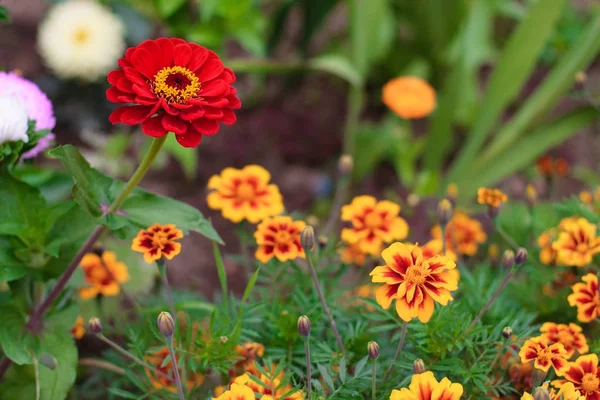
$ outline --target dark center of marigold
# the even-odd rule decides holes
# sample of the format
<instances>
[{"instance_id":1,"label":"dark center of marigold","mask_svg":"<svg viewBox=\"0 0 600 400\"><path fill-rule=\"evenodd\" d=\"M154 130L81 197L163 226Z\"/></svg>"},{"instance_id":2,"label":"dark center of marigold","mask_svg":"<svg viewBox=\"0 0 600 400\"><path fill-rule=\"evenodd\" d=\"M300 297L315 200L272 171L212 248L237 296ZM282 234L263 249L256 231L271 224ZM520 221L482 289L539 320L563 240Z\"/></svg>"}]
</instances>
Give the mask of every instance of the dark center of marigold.
<instances>
[{"instance_id":1,"label":"dark center of marigold","mask_svg":"<svg viewBox=\"0 0 600 400\"><path fill-rule=\"evenodd\" d=\"M163 248L165 244L166 244L171 241L170 240L167 233L166 233L162 231L158 232L155 232L152 238L152 243L154 248Z\"/></svg>"},{"instance_id":2,"label":"dark center of marigold","mask_svg":"<svg viewBox=\"0 0 600 400\"><path fill-rule=\"evenodd\" d=\"M381 226L383 222L383 218L377 213L375 212L371 212L365 216L365 225L370 228L377 228Z\"/></svg>"},{"instance_id":3,"label":"dark center of marigold","mask_svg":"<svg viewBox=\"0 0 600 400\"><path fill-rule=\"evenodd\" d=\"M600 380L596 375L589 373L588 373L583 376L581 385L581 389L583 390L585 394L590 394L595 393L599 390L600 386Z\"/></svg>"},{"instance_id":4,"label":"dark center of marigold","mask_svg":"<svg viewBox=\"0 0 600 400\"><path fill-rule=\"evenodd\" d=\"M95 285L102 285L104 286L110 284L113 280L112 274L109 272L108 267L102 264L97 265L96 267L90 268L85 271L85 275L86 279L90 284Z\"/></svg>"},{"instance_id":5,"label":"dark center of marigold","mask_svg":"<svg viewBox=\"0 0 600 400\"><path fill-rule=\"evenodd\" d=\"M414 285L421 285L426 282L427 275L427 271L422 268L418 266L412 266L407 269L405 276L405 280L410 283Z\"/></svg>"},{"instance_id":6,"label":"dark center of marigold","mask_svg":"<svg viewBox=\"0 0 600 400\"><path fill-rule=\"evenodd\" d=\"M240 199L249 201L250 200L254 199L255 195L255 191L254 186L248 183L242 183L238 186L237 191L237 195Z\"/></svg>"},{"instance_id":7,"label":"dark center of marigold","mask_svg":"<svg viewBox=\"0 0 600 400\"><path fill-rule=\"evenodd\" d=\"M155 94L159 97L163 98L169 103L183 103L188 99L197 97L201 84L197 76L189 69L180 66L164 67L155 74L152 86Z\"/></svg>"}]
</instances>

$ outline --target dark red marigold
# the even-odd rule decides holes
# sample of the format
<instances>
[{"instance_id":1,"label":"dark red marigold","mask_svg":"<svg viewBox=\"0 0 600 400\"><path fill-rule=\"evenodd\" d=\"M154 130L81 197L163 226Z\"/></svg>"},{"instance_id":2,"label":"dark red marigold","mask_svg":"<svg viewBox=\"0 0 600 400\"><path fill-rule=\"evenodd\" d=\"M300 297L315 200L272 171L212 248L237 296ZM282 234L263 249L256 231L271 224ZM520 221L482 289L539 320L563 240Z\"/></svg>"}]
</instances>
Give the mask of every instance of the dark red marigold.
<instances>
[{"instance_id":1,"label":"dark red marigold","mask_svg":"<svg viewBox=\"0 0 600 400\"><path fill-rule=\"evenodd\" d=\"M129 104L115 110L110 116L110 122L131 125L142 124L142 131L147 135L160 138L169 132L175 133L177 141L184 147L197 147L203 135L212 135L219 131L219 123L232 124L237 120L233 110L241 107L241 103L236 95L236 89L230 85L235 82L236 78L232 70L225 68L221 60L214 52L194 43L190 43L178 38L160 38L156 40L148 40L135 47L130 47L119 61L120 69L111 71L108 75L108 82L113 86L106 91L108 100L114 103Z\"/></svg>"}]
</instances>

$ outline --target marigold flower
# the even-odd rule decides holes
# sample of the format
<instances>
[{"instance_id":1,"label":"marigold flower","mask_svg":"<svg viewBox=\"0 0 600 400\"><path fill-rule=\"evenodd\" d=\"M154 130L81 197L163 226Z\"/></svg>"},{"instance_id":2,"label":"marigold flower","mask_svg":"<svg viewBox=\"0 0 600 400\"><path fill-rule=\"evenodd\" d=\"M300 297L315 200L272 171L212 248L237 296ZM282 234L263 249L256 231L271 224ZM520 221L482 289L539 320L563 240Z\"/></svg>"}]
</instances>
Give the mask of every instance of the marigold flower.
<instances>
[{"instance_id":1,"label":"marigold flower","mask_svg":"<svg viewBox=\"0 0 600 400\"><path fill-rule=\"evenodd\" d=\"M353 264L359 266L364 266L366 261L366 254L362 251L360 247L360 243L356 243L354 244L350 244L338 250L338 254L340 255L341 261L345 264Z\"/></svg>"},{"instance_id":2,"label":"marigold flower","mask_svg":"<svg viewBox=\"0 0 600 400\"><path fill-rule=\"evenodd\" d=\"M401 240L407 237L408 233L408 225L404 219L398 216L400 210L400 206L390 201L384 200L378 202L373 196L362 195L354 198L350 204L342 207L341 212L341 220L351 222L352 227L343 229L341 235L342 240L351 244L357 244L362 252L373 255L379 255L383 247L383 243L389 243L395 240Z\"/></svg>"},{"instance_id":3,"label":"marigold flower","mask_svg":"<svg viewBox=\"0 0 600 400\"><path fill-rule=\"evenodd\" d=\"M539 259L542 264L549 265L553 264L556 260L556 256L557 252L553 248L552 243L556 235L556 229L551 229L544 232L537 238L537 243L540 248Z\"/></svg>"},{"instance_id":4,"label":"marigold flower","mask_svg":"<svg viewBox=\"0 0 600 400\"><path fill-rule=\"evenodd\" d=\"M526 341L519 352L519 356L523 364L534 360L534 368L547 372L551 366L558 376L568 367L567 352L561 343L555 343L548 345L546 341L543 337L535 337Z\"/></svg>"},{"instance_id":5,"label":"marigold flower","mask_svg":"<svg viewBox=\"0 0 600 400\"><path fill-rule=\"evenodd\" d=\"M181 253L181 244L175 240L183 238L183 232L173 224L161 225L156 223L144 230L140 230L132 242L131 249L144 254L144 259L147 263L151 263L164 257L170 260Z\"/></svg>"},{"instance_id":6,"label":"marigold flower","mask_svg":"<svg viewBox=\"0 0 600 400\"><path fill-rule=\"evenodd\" d=\"M247 372L257 376L259 373L254 361L259 357L263 357L265 350L264 345L256 342L245 342L241 345L237 345L235 348L237 355L242 358L235 363L233 369L229 371L231 376L233 371L238 372L233 374L236 376L242 373Z\"/></svg>"},{"instance_id":7,"label":"marigold flower","mask_svg":"<svg viewBox=\"0 0 600 400\"><path fill-rule=\"evenodd\" d=\"M551 176L554 170L554 164L552 158L549 154L546 154L539 158L536 162L536 166L538 170L541 174L545 176Z\"/></svg>"},{"instance_id":8,"label":"marigold flower","mask_svg":"<svg viewBox=\"0 0 600 400\"><path fill-rule=\"evenodd\" d=\"M274 400L304 400L306 396L305 396L304 392L300 391L293 392L293 394L285 395L293 390L292 386L283 382L284 376L283 372L276 377L272 377L262 374L256 377L264 384L264 386L259 384L250 378L248 374L244 374L236 378L234 382L239 384L246 385L251 388L255 394L263 395L259 399Z\"/></svg>"},{"instance_id":9,"label":"marigold flower","mask_svg":"<svg viewBox=\"0 0 600 400\"><path fill-rule=\"evenodd\" d=\"M476 254L479 244L484 243L487 239L487 235L483 230L480 222L461 212L456 212L446 226L445 234L447 254L452 253L458 253L471 256ZM434 239L442 240L442 232L441 228L438 224L432 230L431 234Z\"/></svg>"},{"instance_id":10,"label":"marigold flower","mask_svg":"<svg viewBox=\"0 0 600 400\"><path fill-rule=\"evenodd\" d=\"M586 354L589 350L586 338L582 333L582 328L574 323L564 324L558 324L551 322L545 322L540 329L541 336L548 344L561 343L564 347L567 353L566 357L567 359L571 358L576 351L580 354Z\"/></svg>"},{"instance_id":11,"label":"marigold flower","mask_svg":"<svg viewBox=\"0 0 600 400\"><path fill-rule=\"evenodd\" d=\"M568 173L569 169L569 164L567 160L563 158L557 158L555 161L554 165L554 169L555 173L559 176L564 176Z\"/></svg>"},{"instance_id":12,"label":"marigold flower","mask_svg":"<svg viewBox=\"0 0 600 400\"><path fill-rule=\"evenodd\" d=\"M574 389L579 391L585 400L595 400L600 399L600 370L598 367L598 356L595 354L589 354L578 357L575 361L570 363L563 375L564 379L551 382L553 385L562 387L569 382L574 385Z\"/></svg>"},{"instance_id":13,"label":"marigold flower","mask_svg":"<svg viewBox=\"0 0 600 400\"><path fill-rule=\"evenodd\" d=\"M418 77L408 76L393 79L386 83L383 88L383 101L391 110L404 119L415 119L424 117L428 115L435 109L436 103L436 92L427 82Z\"/></svg>"},{"instance_id":14,"label":"marigold flower","mask_svg":"<svg viewBox=\"0 0 600 400\"><path fill-rule=\"evenodd\" d=\"M552 245L553 249L557 252L557 263L563 265L583 267L591 263L594 255L600 252L600 238L596 234L596 226L583 218L579 218L575 220L571 220L561 223L563 231L559 233L558 238Z\"/></svg>"},{"instance_id":15,"label":"marigold flower","mask_svg":"<svg viewBox=\"0 0 600 400\"><path fill-rule=\"evenodd\" d=\"M94 253L89 253L85 254L80 263L84 273L84 277L86 282L89 286L78 289L81 299L87 299L94 298L100 294L107 297L112 296L117 296L120 292L120 284L129 281L129 276L127 267L124 263L117 261L116 254L111 251L104 251L101 256Z\"/></svg>"},{"instance_id":16,"label":"marigold flower","mask_svg":"<svg viewBox=\"0 0 600 400\"><path fill-rule=\"evenodd\" d=\"M592 204L593 199L592 194L588 191L581 191L579 194L579 199L584 203L588 204Z\"/></svg>"},{"instance_id":17,"label":"marigold flower","mask_svg":"<svg viewBox=\"0 0 600 400\"><path fill-rule=\"evenodd\" d=\"M173 365L170 357L166 363L165 361L169 355L169 349L165 346L145 356L144 359L149 365L154 367L155 371L145 367L145 372L155 389L164 389L174 393L178 392L174 378L171 380L161 375L156 374L155 369L168 376L174 376ZM182 382L189 389L202 384L204 380L204 376L200 374L193 374L193 377L189 378L186 382Z\"/></svg>"},{"instance_id":18,"label":"marigold flower","mask_svg":"<svg viewBox=\"0 0 600 400\"><path fill-rule=\"evenodd\" d=\"M423 323L428 322L434 312L434 302L446 305L452 298L450 292L457 289L457 278L449 271L455 268L456 264L447 257L438 255L428 259L423 256L423 252L417 245L398 243L394 243L383 251L381 255L387 265L376 267L370 274L374 283L385 283L376 290L376 300L383 308L388 309L395 298L396 302L396 310L401 319L408 322L416 317Z\"/></svg>"},{"instance_id":19,"label":"marigold flower","mask_svg":"<svg viewBox=\"0 0 600 400\"><path fill-rule=\"evenodd\" d=\"M70 332L73 337L78 340L82 338L84 335L86 331L85 330L85 324L84 320L82 316L78 316L73 327Z\"/></svg>"},{"instance_id":20,"label":"marigold flower","mask_svg":"<svg viewBox=\"0 0 600 400\"><path fill-rule=\"evenodd\" d=\"M444 255L448 257L451 261L456 261L457 257L455 253L449 252L445 252L448 254L443 254L443 244L441 239L435 239L431 240L424 245L420 246L423 253L423 255L426 259L431 258L437 255Z\"/></svg>"},{"instance_id":21,"label":"marigold flower","mask_svg":"<svg viewBox=\"0 0 600 400\"><path fill-rule=\"evenodd\" d=\"M589 273L581 278L584 283L579 282L573 285L572 288L573 293L569 295L567 299L570 306L576 306L578 312L577 317L580 322L590 322L596 320L600 314L600 302L598 290L598 278L596 274Z\"/></svg>"},{"instance_id":22,"label":"marigold flower","mask_svg":"<svg viewBox=\"0 0 600 400\"><path fill-rule=\"evenodd\" d=\"M221 210L223 217L237 224L245 219L252 223L257 223L267 217L280 214L284 208L279 188L274 184L269 184L271 177L269 172L261 166L255 165L249 165L242 169L226 168L218 175L212 176L208 183L208 188L213 190L207 197L208 206L212 209Z\"/></svg>"},{"instance_id":23,"label":"marigold flower","mask_svg":"<svg viewBox=\"0 0 600 400\"><path fill-rule=\"evenodd\" d=\"M240 108L241 104L232 85L237 80L232 70L225 68L219 57L213 52L200 45L177 38L160 38L156 40L147 40L135 47L129 48L119 62L120 69L111 71L108 75L108 82L113 86L106 91L108 100L114 103L129 104L115 110L110 116L110 122L131 125L141 124L142 131L147 135L159 138L172 131L180 145L186 147L197 147L203 135L213 135L219 131L219 123L232 124L237 120L233 110Z\"/></svg>"},{"instance_id":24,"label":"marigold flower","mask_svg":"<svg viewBox=\"0 0 600 400\"><path fill-rule=\"evenodd\" d=\"M304 250L300 242L300 235L306 224L302 221L293 221L291 217L287 216L276 216L278 217L268 218L259 224L254 236L258 245L255 255L256 258L263 263L268 263L270 259L274 257L283 262L294 259L298 257L305 258Z\"/></svg>"},{"instance_id":25,"label":"marigold flower","mask_svg":"<svg viewBox=\"0 0 600 400\"><path fill-rule=\"evenodd\" d=\"M548 392L550 400L586 400L585 396L582 396L580 392L575 389L574 385L570 382L565 383L561 385L558 391L549 387L547 382L542 385L542 388L545 388ZM521 400L536 400L535 396L525 392L521 398Z\"/></svg>"},{"instance_id":26,"label":"marigold flower","mask_svg":"<svg viewBox=\"0 0 600 400\"><path fill-rule=\"evenodd\" d=\"M229 390L226 391L216 398L213 397L213 400L255 400L255 394L253 390L249 387L245 385L237 383L232 383Z\"/></svg>"},{"instance_id":27,"label":"marigold flower","mask_svg":"<svg viewBox=\"0 0 600 400\"><path fill-rule=\"evenodd\" d=\"M508 198L504 192L499 189L493 188L488 188L482 187L478 189L478 196L477 200L479 204L487 205L496 208L500 207L503 203L507 202Z\"/></svg>"},{"instance_id":28,"label":"marigold flower","mask_svg":"<svg viewBox=\"0 0 600 400\"><path fill-rule=\"evenodd\" d=\"M413 375L409 388L403 388L399 390L393 390L390 395L390 400L459 400L463 393L463 388L461 384L457 383L452 383L447 377L438 382L432 371L427 371L423 373Z\"/></svg>"}]
</instances>

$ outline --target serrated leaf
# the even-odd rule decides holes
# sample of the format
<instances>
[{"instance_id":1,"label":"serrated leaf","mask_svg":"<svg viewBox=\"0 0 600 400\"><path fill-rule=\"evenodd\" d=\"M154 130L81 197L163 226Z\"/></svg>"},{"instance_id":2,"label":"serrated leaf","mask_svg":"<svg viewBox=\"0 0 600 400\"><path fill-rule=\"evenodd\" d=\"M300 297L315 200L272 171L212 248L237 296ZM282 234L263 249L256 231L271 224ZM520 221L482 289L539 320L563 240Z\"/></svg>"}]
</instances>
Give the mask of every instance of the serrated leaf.
<instances>
[{"instance_id":1,"label":"serrated leaf","mask_svg":"<svg viewBox=\"0 0 600 400\"><path fill-rule=\"evenodd\" d=\"M368 356L366 356L363 358L356 364L355 369L354 375L355 377L360 376L360 374L366 365L366 364L368 361Z\"/></svg>"}]
</instances>

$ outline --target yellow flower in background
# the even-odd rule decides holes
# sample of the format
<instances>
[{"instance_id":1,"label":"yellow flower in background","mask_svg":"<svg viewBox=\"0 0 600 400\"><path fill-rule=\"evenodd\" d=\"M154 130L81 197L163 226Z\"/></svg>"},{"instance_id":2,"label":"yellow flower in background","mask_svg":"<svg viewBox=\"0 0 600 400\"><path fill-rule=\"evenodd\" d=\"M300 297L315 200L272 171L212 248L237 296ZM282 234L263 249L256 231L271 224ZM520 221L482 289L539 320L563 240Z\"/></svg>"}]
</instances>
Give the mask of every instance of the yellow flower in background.
<instances>
[{"instance_id":1,"label":"yellow flower in background","mask_svg":"<svg viewBox=\"0 0 600 400\"><path fill-rule=\"evenodd\" d=\"M393 390L390 395L389 400L459 400L463 393L463 386L458 383L452 383L447 377L438 382L431 370L423 373L413 375L409 388L403 388L399 390Z\"/></svg>"},{"instance_id":2,"label":"yellow flower in background","mask_svg":"<svg viewBox=\"0 0 600 400\"><path fill-rule=\"evenodd\" d=\"M457 185L454 183L450 183L447 185L446 192L446 196L450 199L457 199L459 194L459 190Z\"/></svg>"},{"instance_id":3,"label":"yellow flower in background","mask_svg":"<svg viewBox=\"0 0 600 400\"><path fill-rule=\"evenodd\" d=\"M213 397L213 400L255 400L255 394L253 390L249 387L245 385L237 383L232 383L230 389L226 391L216 398Z\"/></svg>"},{"instance_id":4,"label":"yellow flower in background","mask_svg":"<svg viewBox=\"0 0 600 400\"><path fill-rule=\"evenodd\" d=\"M183 232L173 224L162 225L158 224L154 224L145 230L140 230L132 242L131 249L144 254L144 259L147 263L151 263L164 257L170 260L181 252L181 244L175 240L183 238Z\"/></svg>"},{"instance_id":5,"label":"yellow flower in background","mask_svg":"<svg viewBox=\"0 0 600 400\"><path fill-rule=\"evenodd\" d=\"M440 255L425 259L422 251L417 245L398 243L394 243L380 254L387 265L376 267L370 274L373 283L384 283L376 291L376 299L379 305L385 309L389 308L393 300L396 300L396 310L401 319L408 322L416 317L423 323L427 323L433 314L435 301L446 306L452 297L450 292L457 289L457 282L456 275L447 270L455 269L456 264L448 258Z\"/></svg>"},{"instance_id":6,"label":"yellow flower in background","mask_svg":"<svg viewBox=\"0 0 600 400\"><path fill-rule=\"evenodd\" d=\"M568 368L567 352L561 343L555 343L548 345L544 337L535 337L526 341L518 353L522 363L534 361L534 368L548 372L547 371L552 367L556 373L556 374L560 376L564 370Z\"/></svg>"},{"instance_id":7,"label":"yellow flower in background","mask_svg":"<svg viewBox=\"0 0 600 400\"><path fill-rule=\"evenodd\" d=\"M359 242L354 244L350 244L338 250L338 254L339 254L342 262L346 264L353 264L359 266L364 266L366 259L366 254L361 250Z\"/></svg>"},{"instance_id":8,"label":"yellow flower in background","mask_svg":"<svg viewBox=\"0 0 600 400\"><path fill-rule=\"evenodd\" d=\"M304 400L306 396L303 391L297 391L291 394L287 394L294 389L291 385L283 383L284 376L283 371L277 377L267 376L263 374L255 377L263 383L262 386L250 378L249 374L244 374L234 379L234 383L246 385L252 389L254 393L262 395L261 399L274 400ZM274 391L270 389L274 387Z\"/></svg>"},{"instance_id":9,"label":"yellow flower in background","mask_svg":"<svg viewBox=\"0 0 600 400\"><path fill-rule=\"evenodd\" d=\"M592 204L593 198L592 194L588 191L581 191L579 194L579 199L584 203L588 204Z\"/></svg>"},{"instance_id":10,"label":"yellow flower in background","mask_svg":"<svg viewBox=\"0 0 600 400\"><path fill-rule=\"evenodd\" d=\"M548 344L561 343L564 347L567 353L566 356L567 359L571 358L576 352L579 354L585 354L590 350L585 336L583 335L581 327L573 323L565 324L558 324L551 322L545 322L540 329L541 336Z\"/></svg>"},{"instance_id":11,"label":"yellow flower in background","mask_svg":"<svg viewBox=\"0 0 600 400\"><path fill-rule=\"evenodd\" d=\"M507 202L508 198L504 192L499 189L493 188L488 188L482 187L478 189L478 193L477 200L479 204L486 205L497 208L501 206L503 203Z\"/></svg>"},{"instance_id":12,"label":"yellow flower in background","mask_svg":"<svg viewBox=\"0 0 600 400\"><path fill-rule=\"evenodd\" d=\"M577 283L572 286L573 293L569 295L567 299L570 306L576 306L578 312L577 317L580 322L590 322L596 320L600 314L600 302L598 288L598 278L596 274L592 273L589 273L581 278L584 283Z\"/></svg>"},{"instance_id":13,"label":"yellow flower in background","mask_svg":"<svg viewBox=\"0 0 600 400\"><path fill-rule=\"evenodd\" d=\"M537 238L537 243L540 248L539 259L542 264L549 265L554 264L556 260L556 256L557 252L553 248L552 243L556 235L556 229L551 229L544 232Z\"/></svg>"},{"instance_id":14,"label":"yellow flower in background","mask_svg":"<svg viewBox=\"0 0 600 400\"><path fill-rule=\"evenodd\" d=\"M300 240L300 234L306 225L304 221L293 221L291 217L287 216L276 216L278 217L268 218L259 224L254 236L258 245L255 256L259 261L266 264L271 258L275 257L280 261L284 262L298 258L306 258Z\"/></svg>"},{"instance_id":15,"label":"yellow flower in background","mask_svg":"<svg viewBox=\"0 0 600 400\"><path fill-rule=\"evenodd\" d=\"M82 338L85 334L85 324L84 320L82 316L78 316L73 327L70 332L73 337L78 340Z\"/></svg>"},{"instance_id":16,"label":"yellow flower in background","mask_svg":"<svg viewBox=\"0 0 600 400\"><path fill-rule=\"evenodd\" d=\"M117 261L116 254L111 251L104 251L101 256L94 253L89 253L85 254L80 263L84 273L84 278L88 286L79 289L79 294L82 299L87 299L94 298L100 294L107 297L119 295L120 291L120 284L129 281L129 276L127 267L124 263Z\"/></svg>"},{"instance_id":17,"label":"yellow flower in background","mask_svg":"<svg viewBox=\"0 0 600 400\"><path fill-rule=\"evenodd\" d=\"M471 256L477 254L478 246L487 240L487 236L482 227L480 222L461 212L456 212L446 226L445 234L447 253L457 253ZM441 228L438 224L432 230L431 234L434 239L442 240L442 232Z\"/></svg>"},{"instance_id":18,"label":"yellow flower in background","mask_svg":"<svg viewBox=\"0 0 600 400\"><path fill-rule=\"evenodd\" d=\"M390 201L384 200L378 202L373 196L362 195L354 198L350 204L342 207L341 212L343 221L348 221L352 224L352 228L343 228L341 235L342 240L352 245L358 245L361 251L365 253L378 256L382 249L385 243L389 243L395 240L401 240L407 237L408 233L408 225L404 219L398 216L400 209L399 205Z\"/></svg>"},{"instance_id":19,"label":"yellow flower in background","mask_svg":"<svg viewBox=\"0 0 600 400\"><path fill-rule=\"evenodd\" d=\"M436 92L426 81L418 77L408 76L393 79L386 83L383 88L382 100L391 110L402 118L407 119L413 119L422 118L428 115L435 109L436 103Z\"/></svg>"},{"instance_id":20,"label":"yellow flower in background","mask_svg":"<svg viewBox=\"0 0 600 400\"><path fill-rule=\"evenodd\" d=\"M278 186L269 183L271 177L269 172L261 166L255 165L249 165L242 169L226 168L218 175L211 176L207 187L212 190L207 198L208 206L212 209L221 210L223 217L235 223L247 220L251 223L257 223L266 218L280 214L284 209L282 198Z\"/></svg>"},{"instance_id":21,"label":"yellow flower in background","mask_svg":"<svg viewBox=\"0 0 600 400\"><path fill-rule=\"evenodd\" d=\"M583 218L578 218L561 222L562 231L558 235L558 239L553 243L552 247L557 253L557 262L559 265L583 267L591 263L594 255L600 252L600 239L596 234L596 226Z\"/></svg>"}]
</instances>

